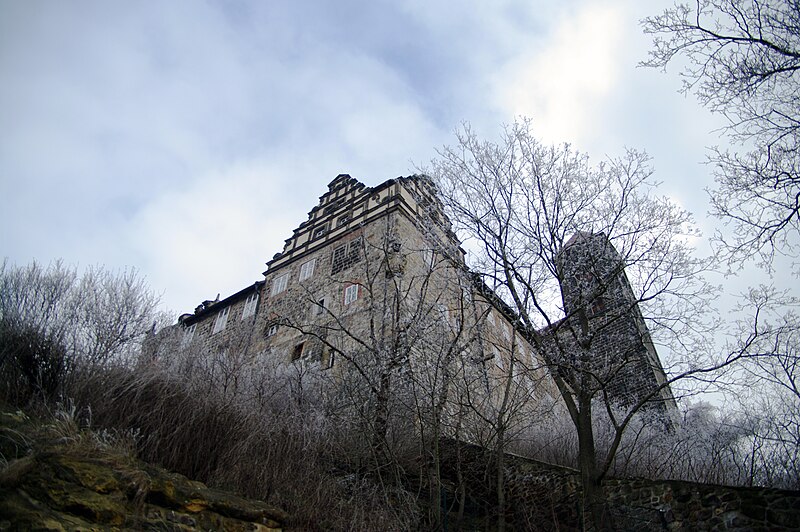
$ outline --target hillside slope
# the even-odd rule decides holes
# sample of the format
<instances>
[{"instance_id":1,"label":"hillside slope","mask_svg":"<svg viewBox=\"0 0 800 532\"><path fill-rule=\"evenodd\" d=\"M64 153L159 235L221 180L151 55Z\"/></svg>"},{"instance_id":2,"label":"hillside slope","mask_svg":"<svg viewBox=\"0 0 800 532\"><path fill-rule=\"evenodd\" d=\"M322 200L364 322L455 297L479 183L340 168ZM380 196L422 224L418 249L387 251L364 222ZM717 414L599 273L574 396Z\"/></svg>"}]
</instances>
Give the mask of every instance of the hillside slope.
<instances>
[{"instance_id":1,"label":"hillside slope","mask_svg":"<svg viewBox=\"0 0 800 532\"><path fill-rule=\"evenodd\" d=\"M286 513L260 502L244 499L136 460L122 445L108 445L109 435L79 429L67 415L48 424L34 421L21 413L0 412L0 530L134 530L189 531L193 530L266 531L281 530L288 517Z\"/></svg>"}]
</instances>

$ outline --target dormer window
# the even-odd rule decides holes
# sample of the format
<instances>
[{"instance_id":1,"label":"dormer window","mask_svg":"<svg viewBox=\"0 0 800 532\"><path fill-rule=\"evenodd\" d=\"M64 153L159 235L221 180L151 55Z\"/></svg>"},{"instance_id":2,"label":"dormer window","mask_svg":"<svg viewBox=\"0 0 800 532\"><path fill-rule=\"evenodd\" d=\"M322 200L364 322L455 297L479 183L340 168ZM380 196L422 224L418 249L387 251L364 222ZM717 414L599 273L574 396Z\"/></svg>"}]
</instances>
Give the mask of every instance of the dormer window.
<instances>
[{"instance_id":1,"label":"dormer window","mask_svg":"<svg viewBox=\"0 0 800 532\"><path fill-rule=\"evenodd\" d=\"M181 342L181 348L187 347L191 342L193 338L194 334L196 330L196 324L192 324L191 326L185 328L183 336Z\"/></svg>"},{"instance_id":2,"label":"dormer window","mask_svg":"<svg viewBox=\"0 0 800 532\"><path fill-rule=\"evenodd\" d=\"M230 307L226 307L220 311L216 318L212 332L213 335L225 329L230 309Z\"/></svg>"},{"instance_id":3,"label":"dormer window","mask_svg":"<svg viewBox=\"0 0 800 532\"><path fill-rule=\"evenodd\" d=\"M255 314L256 308L258 301L258 293L252 294L246 299L242 314L242 319L244 319Z\"/></svg>"}]
</instances>

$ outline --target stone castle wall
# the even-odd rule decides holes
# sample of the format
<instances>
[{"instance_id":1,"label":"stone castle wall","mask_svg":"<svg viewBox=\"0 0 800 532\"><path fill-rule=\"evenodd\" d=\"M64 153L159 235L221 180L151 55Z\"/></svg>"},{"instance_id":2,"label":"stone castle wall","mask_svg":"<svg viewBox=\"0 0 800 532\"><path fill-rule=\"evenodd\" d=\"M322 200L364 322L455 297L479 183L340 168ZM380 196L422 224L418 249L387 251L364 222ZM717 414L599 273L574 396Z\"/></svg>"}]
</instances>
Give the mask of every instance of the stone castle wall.
<instances>
[{"instance_id":1,"label":"stone castle wall","mask_svg":"<svg viewBox=\"0 0 800 532\"><path fill-rule=\"evenodd\" d=\"M376 344L402 331L385 331L386 324L404 329L402 317L389 318L402 307L414 314L414 320L449 322L450 333L457 328L478 336L464 356L481 365L489 378L511 373L521 384L542 385L546 365L530 342L530 335L520 330L515 314L493 294L487 294L472 282L465 282L469 277L459 243L424 177L399 178L370 189L347 175L339 175L279 252L269 263L262 282L222 301L209 302L183 321L184 328L193 327L191 347L214 355L233 350L253 356L268 356L280 364L302 359L325 369L335 366L336 353L358 348L359 340L369 338L374 350L384 349ZM606 386L622 402L633 402L664 381L664 375L615 250L603 235L581 235L564 249L562 284L564 308L570 318L555 327L564 347L558 355L580 357L587 348L577 341L580 319L588 319L593 337L587 353L616 378ZM259 294L256 315L241 319L249 296ZM228 313L226 328L214 333L215 324L223 311ZM404 303L391 310L389 297L398 297L401 290ZM409 303L419 297L425 298L423 313ZM378 322L383 329L378 340L370 329ZM593 294L599 280L603 283L602 295ZM553 382L544 391L556 397Z\"/></svg>"},{"instance_id":2,"label":"stone castle wall","mask_svg":"<svg viewBox=\"0 0 800 532\"><path fill-rule=\"evenodd\" d=\"M673 480L607 479L604 483L610 521L614 530L715 531L763 531L786 532L800 529L800 492L758 487L732 487ZM514 530L579 530L580 474L576 470L508 454L505 458L508 497L507 518ZM480 480L492 458L484 449L459 442L459 456L468 479L470 471ZM453 482L457 481L453 467L456 459L456 444L451 441L442 447L446 452L444 475ZM492 498L485 485L477 481L466 486L479 488L466 494L473 505Z\"/></svg>"}]
</instances>

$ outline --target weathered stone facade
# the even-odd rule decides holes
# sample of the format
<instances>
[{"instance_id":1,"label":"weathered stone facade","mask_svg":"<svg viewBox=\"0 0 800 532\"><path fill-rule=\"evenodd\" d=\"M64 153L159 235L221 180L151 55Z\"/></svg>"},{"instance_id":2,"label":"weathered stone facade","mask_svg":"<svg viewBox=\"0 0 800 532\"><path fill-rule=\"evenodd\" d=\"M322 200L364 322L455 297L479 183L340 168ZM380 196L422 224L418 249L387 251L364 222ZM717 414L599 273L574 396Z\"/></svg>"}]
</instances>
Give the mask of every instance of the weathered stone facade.
<instances>
[{"instance_id":1,"label":"weathered stone facade","mask_svg":"<svg viewBox=\"0 0 800 532\"><path fill-rule=\"evenodd\" d=\"M370 188L345 174L336 177L302 224L286 240L283 250L268 261L264 279L225 299L205 302L194 311L179 318L185 333L181 345L218 353L233 350L286 363L299 362L325 370L341 371L341 360L356 362L357 357L386 372L435 356L449 361L458 356L475 375L474 382L488 384L488 377L508 375L531 396L557 396L553 384L545 378L547 366L534 348L530 332L522 329L513 311L466 268L463 251L437 199L433 184L424 176L400 177ZM616 253L603 235L578 235L563 252L563 302L567 317L559 327L564 330L584 319L596 333L589 348L595 360L624 361L612 385L613 393L628 403L664 381L664 374ZM566 351L578 353L587 346L574 346ZM582 309L597 307L591 317ZM662 400L672 400L667 388Z\"/></svg>"}]
</instances>

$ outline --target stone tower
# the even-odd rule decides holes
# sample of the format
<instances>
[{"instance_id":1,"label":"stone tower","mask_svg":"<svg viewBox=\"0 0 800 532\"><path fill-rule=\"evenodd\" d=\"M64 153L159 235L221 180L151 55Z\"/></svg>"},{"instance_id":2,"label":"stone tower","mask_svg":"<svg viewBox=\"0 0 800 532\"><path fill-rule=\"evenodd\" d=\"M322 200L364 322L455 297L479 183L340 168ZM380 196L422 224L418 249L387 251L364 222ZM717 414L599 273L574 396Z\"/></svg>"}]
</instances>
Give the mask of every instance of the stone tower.
<instances>
[{"instance_id":1,"label":"stone tower","mask_svg":"<svg viewBox=\"0 0 800 532\"><path fill-rule=\"evenodd\" d=\"M561 291L567 329L590 354L593 370L612 399L624 405L633 405L662 385L650 402L651 406L671 411L676 407L670 388L665 386L666 378L633 290L625 272L625 262L604 233L577 233L566 244L559 257Z\"/></svg>"}]
</instances>

